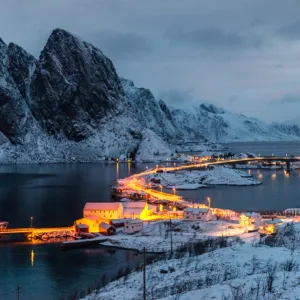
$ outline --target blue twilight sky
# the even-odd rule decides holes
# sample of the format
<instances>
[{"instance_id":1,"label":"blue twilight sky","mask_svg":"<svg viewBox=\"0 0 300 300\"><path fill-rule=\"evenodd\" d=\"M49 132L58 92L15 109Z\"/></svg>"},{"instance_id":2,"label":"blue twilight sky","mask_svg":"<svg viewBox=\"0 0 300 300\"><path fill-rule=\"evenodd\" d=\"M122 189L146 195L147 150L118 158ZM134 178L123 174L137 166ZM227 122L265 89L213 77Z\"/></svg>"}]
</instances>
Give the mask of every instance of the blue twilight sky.
<instances>
[{"instance_id":1,"label":"blue twilight sky","mask_svg":"<svg viewBox=\"0 0 300 300\"><path fill-rule=\"evenodd\" d=\"M184 107L202 102L211 102L233 111L250 116L255 116L267 121L282 120L300 121L298 115L300 111L300 0L134 0L0 0L0 36L6 43L15 42L37 57L52 29L59 27L67 30L98 47L113 60L119 75L133 80L136 85L150 88L154 94L175 107Z\"/></svg>"}]
</instances>

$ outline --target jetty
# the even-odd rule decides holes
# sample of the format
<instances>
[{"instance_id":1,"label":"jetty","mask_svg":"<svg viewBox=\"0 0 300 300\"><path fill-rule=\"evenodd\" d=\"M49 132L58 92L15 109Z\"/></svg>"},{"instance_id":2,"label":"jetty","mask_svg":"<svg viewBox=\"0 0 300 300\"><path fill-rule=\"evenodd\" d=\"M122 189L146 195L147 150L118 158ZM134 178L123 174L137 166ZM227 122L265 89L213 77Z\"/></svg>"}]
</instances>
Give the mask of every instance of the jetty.
<instances>
[{"instance_id":1,"label":"jetty","mask_svg":"<svg viewBox=\"0 0 300 300\"><path fill-rule=\"evenodd\" d=\"M0 229L0 236L5 235L23 234L28 235L34 236L42 234L52 233L66 231L70 231L75 232L75 230L74 226L70 226L72 227L62 227L42 228L10 228Z\"/></svg>"},{"instance_id":2,"label":"jetty","mask_svg":"<svg viewBox=\"0 0 300 300\"><path fill-rule=\"evenodd\" d=\"M99 244L107 241L107 238L103 236L97 236L93 238L83 238L78 240L68 241L63 242L60 247L65 250L69 249L86 247L87 246L99 245Z\"/></svg>"}]
</instances>

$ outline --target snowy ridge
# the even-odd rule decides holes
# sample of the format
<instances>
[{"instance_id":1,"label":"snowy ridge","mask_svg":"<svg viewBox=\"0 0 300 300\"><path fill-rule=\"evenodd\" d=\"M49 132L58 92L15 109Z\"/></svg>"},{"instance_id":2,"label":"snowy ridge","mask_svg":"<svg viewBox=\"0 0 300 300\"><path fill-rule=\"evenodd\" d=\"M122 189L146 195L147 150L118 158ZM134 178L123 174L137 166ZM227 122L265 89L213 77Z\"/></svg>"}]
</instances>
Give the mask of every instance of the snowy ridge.
<instances>
[{"instance_id":1,"label":"snowy ridge","mask_svg":"<svg viewBox=\"0 0 300 300\"><path fill-rule=\"evenodd\" d=\"M171 112L177 123L185 124L185 126L194 131L199 130L206 140L221 142L246 141L267 141L290 140L300 140L300 129L298 125L272 124L268 124L255 118L249 118L243 115L236 114L214 106L202 104L194 108L194 112L190 112L178 109L173 109Z\"/></svg>"}]
</instances>

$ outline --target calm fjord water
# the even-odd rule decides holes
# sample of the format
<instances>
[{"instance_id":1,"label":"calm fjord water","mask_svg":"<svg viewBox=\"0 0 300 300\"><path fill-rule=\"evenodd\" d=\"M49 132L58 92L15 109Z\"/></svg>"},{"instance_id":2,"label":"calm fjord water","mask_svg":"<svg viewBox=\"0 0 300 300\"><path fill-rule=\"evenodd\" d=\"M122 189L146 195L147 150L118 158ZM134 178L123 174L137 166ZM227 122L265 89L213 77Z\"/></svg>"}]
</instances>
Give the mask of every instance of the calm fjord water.
<instances>
[{"instance_id":1,"label":"calm fjord water","mask_svg":"<svg viewBox=\"0 0 300 300\"><path fill-rule=\"evenodd\" d=\"M10 221L10 227L30 227L30 216L34 217L33 226L71 226L75 220L81 217L84 204L89 201L110 201L110 186L118 178L122 178L145 169L145 164L76 164L72 165L38 165L0 166L0 220ZM130 251L119 250L114 252L102 248L80 249L72 251L62 252L56 244L46 245L16 244L0 243L0 299L17 299L16 289L19 284L21 288L21 299L58 299L62 296L68 295L73 291L83 290L100 278L102 274L113 274L119 266L134 265L142 259ZM284 176L283 170L275 171L261 171L263 184L259 186L243 187L220 186L215 188L203 189L192 191L180 191L179 193L198 202L204 203L207 196L211 196L212 206L240 210L261 210L274 209L279 210L289 207L300 207L300 171L292 171L289 177ZM264 155L282 155L293 153L300 154L300 143L291 143L238 143L230 144L233 152L255 152ZM250 170L254 177L258 176L258 170ZM33 249L34 254L34 262L31 255ZM276 178L271 176L276 173Z\"/></svg>"}]
</instances>

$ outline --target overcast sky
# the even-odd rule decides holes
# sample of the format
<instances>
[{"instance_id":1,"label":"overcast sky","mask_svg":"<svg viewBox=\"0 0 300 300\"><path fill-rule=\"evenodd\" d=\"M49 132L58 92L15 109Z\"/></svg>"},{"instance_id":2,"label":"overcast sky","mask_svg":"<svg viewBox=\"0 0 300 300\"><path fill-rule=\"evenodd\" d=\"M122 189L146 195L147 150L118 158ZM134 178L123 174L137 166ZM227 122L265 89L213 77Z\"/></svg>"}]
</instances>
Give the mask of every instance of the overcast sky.
<instances>
[{"instance_id":1,"label":"overcast sky","mask_svg":"<svg viewBox=\"0 0 300 300\"><path fill-rule=\"evenodd\" d=\"M15 42L37 57L52 30L59 27L67 30L98 47L113 60L119 75L134 81L136 85L150 88L156 96L177 107L184 107L203 102L210 102L236 112L270 121L275 120L299 120L300 104L300 0L105 0L0 0L0 36L6 43Z\"/></svg>"}]
</instances>

